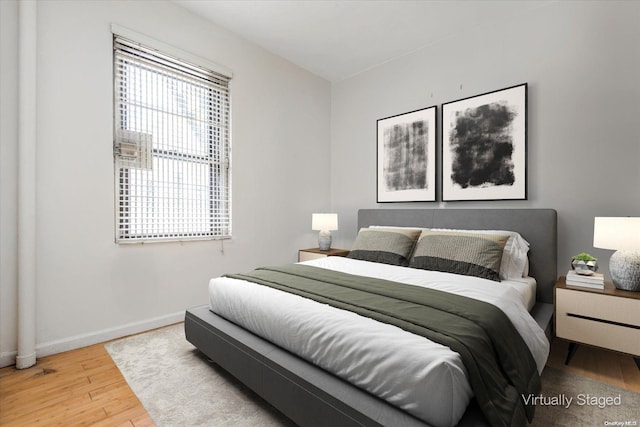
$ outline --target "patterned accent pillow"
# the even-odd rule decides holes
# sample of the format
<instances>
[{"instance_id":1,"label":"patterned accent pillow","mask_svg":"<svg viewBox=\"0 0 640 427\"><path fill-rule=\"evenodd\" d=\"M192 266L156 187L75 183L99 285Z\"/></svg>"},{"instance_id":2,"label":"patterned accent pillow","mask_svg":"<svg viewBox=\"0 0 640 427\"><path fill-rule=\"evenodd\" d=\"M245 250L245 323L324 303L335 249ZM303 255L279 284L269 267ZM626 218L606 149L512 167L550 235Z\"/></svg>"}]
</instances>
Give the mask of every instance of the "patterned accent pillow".
<instances>
[{"instance_id":1,"label":"patterned accent pillow","mask_svg":"<svg viewBox=\"0 0 640 427\"><path fill-rule=\"evenodd\" d=\"M362 228L359 232L355 242L347 258L403 266L407 266L416 242L421 233L421 229L391 228Z\"/></svg>"},{"instance_id":2,"label":"patterned accent pillow","mask_svg":"<svg viewBox=\"0 0 640 427\"><path fill-rule=\"evenodd\" d=\"M423 230L417 244L409 265L411 267L428 270L433 270L478 277L496 281L500 281L500 266L505 245L509 235L484 234L478 233Z\"/></svg>"},{"instance_id":3,"label":"patterned accent pillow","mask_svg":"<svg viewBox=\"0 0 640 427\"><path fill-rule=\"evenodd\" d=\"M528 276L528 259L529 243L517 232L502 230L471 230L436 228L432 228L431 231L448 231L487 234L503 234L509 236L504 248L500 269L500 276L501 280L505 280L516 279Z\"/></svg>"}]
</instances>

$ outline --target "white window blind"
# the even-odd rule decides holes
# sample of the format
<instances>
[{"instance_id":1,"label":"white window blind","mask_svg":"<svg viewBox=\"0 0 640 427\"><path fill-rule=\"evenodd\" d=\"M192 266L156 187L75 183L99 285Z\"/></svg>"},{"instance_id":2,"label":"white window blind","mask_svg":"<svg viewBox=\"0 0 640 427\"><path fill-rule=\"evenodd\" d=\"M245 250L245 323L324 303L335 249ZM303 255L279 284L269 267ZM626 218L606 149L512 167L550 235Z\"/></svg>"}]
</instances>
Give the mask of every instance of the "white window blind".
<instances>
[{"instance_id":1,"label":"white window blind","mask_svg":"<svg viewBox=\"0 0 640 427\"><path fill-rule=\"evenodd\" d=\"M114 100L115 118L114 145L116 200L116 242L229 238L231 234L230 107L229 78L174 58L114 34Z\"/></svg>"}]
</instances>

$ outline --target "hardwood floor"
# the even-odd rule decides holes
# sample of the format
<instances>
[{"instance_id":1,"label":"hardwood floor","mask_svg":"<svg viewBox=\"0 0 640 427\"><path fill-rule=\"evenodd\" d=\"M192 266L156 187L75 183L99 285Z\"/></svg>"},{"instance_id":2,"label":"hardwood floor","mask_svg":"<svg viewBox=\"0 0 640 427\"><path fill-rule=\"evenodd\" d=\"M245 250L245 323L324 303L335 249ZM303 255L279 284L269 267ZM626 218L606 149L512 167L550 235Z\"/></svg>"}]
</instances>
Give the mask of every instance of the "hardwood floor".
<instances>
[{"instance_id":1,"label":"hardwood floor","mask_svg":"<svg viewBox=\"0 0 640 427\"><path fill-rule=\"evenodd\" d=\"M640 393L640 370L631 356L607 350L581 345L568 366L564 364L568 349L569 343L556 337L552 343L550 354L547 362L547 366L565 370L569 372L587 377L602 382L635 392Z\"/></svg>"},{"instance_id":2,"label":"hardwood floor","mask_svg":"<svg viewBox=\"0 0 640 427\"><path fill-rule=\"evenodd\" d=\"M102 344L87 347L39 359L35 367L18 371L14 367L0 368L0 426L70 426L126 426L145 427L154 425L143 406L128 385Z\"/></svg>"},{"instance_id":3,"label":"hardwood floor","mask_svg":"<svg viewBox=\"0 0 640 427\"><path fill-rule=\"evenodd\" d=\"M138 399L129 387L102 344L88 347L40 359L35 367L19 371L11 367L0 369L0 426L50 426L54 425L95 426L153 426L153 422ZM547 365L640 393L640 371L631 357L608 351L585 346L580 347L569 366L564 365L568 344L565 340L555 339L552 344L551 351Z\"/></svg>"}]
</instances>

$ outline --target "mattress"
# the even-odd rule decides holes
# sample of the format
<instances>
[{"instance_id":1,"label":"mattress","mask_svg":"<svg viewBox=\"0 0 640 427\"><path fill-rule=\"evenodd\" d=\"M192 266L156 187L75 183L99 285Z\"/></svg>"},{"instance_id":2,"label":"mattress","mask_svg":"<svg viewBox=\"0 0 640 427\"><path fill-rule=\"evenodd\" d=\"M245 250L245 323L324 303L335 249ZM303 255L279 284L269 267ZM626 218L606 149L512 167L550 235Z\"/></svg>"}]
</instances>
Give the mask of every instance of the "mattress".
<instances>
[{"instance_id":1,"label":"mattress","mask_svg":"<svg viewBox=\"0 0 640 427\"><path fill-rule=\"evenodd\" d=\"M408 412L433 426L452 426L460 420L473 394L460 356L447 347L389 325L295 295L246 281L223 277L210 280L210 310ZM528 313L522 288L532 281L511 283L491 281L472 277L386 265L338 257L330 257L309 261L304 264L360 275L379 278L456 293L491 303L501 308L524 338L541 373L548 355L549 345L544 333Z\"/></svg>"}]
</instances>

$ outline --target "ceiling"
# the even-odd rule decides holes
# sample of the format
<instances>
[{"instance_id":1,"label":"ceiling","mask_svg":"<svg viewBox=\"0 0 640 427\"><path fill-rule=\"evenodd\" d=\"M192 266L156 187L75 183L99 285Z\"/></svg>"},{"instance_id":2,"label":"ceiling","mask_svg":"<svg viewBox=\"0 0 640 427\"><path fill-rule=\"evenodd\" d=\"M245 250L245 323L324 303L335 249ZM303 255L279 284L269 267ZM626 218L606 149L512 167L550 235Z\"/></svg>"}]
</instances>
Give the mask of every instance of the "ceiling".
<instances>
[{"instance_id":1,"label":"ceiling","mask_svg":"<svg viewBox=\"0 0 640 427\"><path fill-rule=\"evenodd\" d=\"M454 35L462 29L497 24L551 2L551 0L510 1L504 0L461 1L455 0L397 0L393 1L377 0L360 1L308 0L172 0L198 15L329 81L340 81L399 57L417 51Z\"/></svg>"}]
</instances>

